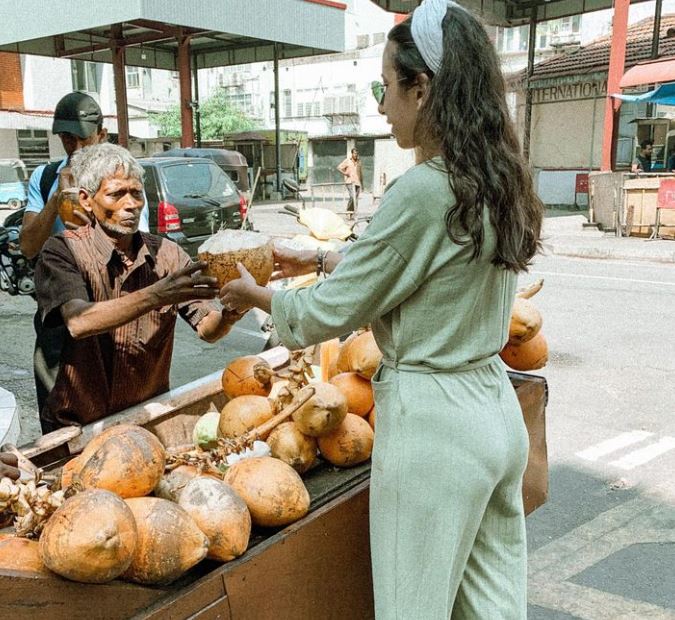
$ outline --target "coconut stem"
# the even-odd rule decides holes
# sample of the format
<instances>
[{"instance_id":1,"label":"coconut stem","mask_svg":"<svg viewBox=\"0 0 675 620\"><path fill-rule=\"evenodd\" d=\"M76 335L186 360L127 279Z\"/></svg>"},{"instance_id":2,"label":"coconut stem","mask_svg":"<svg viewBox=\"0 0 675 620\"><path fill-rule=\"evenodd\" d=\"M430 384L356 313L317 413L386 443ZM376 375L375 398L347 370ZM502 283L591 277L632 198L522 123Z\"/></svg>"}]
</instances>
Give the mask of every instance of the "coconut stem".
<instances>
[{"instance_id":1,"label":"coconut stem","mask_svg":"<svg viewBox=\"0 0 675 620\"><path fill-rule=\"evenodd\" d=\"M288 418L314 396L315 390L311 385L307 389L307 395L297 401L293 401L280 412L259 426L249 431L238 439L246 443L250 443L268 435L271 431Z\"/></svg>"},{"instance_id":2,"label":"coconut stem","mask_svg":"<svg viewBox=\"0 0 675 620\"><path fill-rule=\"evenodd\" d=\"M515 296L526 299L529 299L538 293L542 289L544 281L542 278L532 284L519 290Z\"/></svg>"},{"instance_id":3,"label":"coconut stem","mask_svg":"<svg viewBox=\"0 0 675 620\"><path fill-rule=\"evenodd\" d=\"M0 483L0 514L8 515L16 517L14 523L17 536L31 538L38 538L44 526L51 515L64 502L64 491L53 492L45 485L39 486L41 480L38 472L34 479L24 482L19 481L15 482L7 478L1 478Z\"/></svg>"}]
</instances>

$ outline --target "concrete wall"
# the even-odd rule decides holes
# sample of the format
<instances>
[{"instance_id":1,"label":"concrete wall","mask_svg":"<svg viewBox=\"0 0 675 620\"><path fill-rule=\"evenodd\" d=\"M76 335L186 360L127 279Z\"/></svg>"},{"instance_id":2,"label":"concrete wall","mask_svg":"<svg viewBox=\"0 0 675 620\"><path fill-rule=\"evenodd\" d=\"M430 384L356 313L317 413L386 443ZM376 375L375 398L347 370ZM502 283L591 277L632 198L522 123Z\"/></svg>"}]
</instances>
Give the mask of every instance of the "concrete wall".
<instances>
[{"instance_id":1,"label":"concrete wall","mask_svg":"<svg viewBox=\"0 0 675 620\"><path fill-rule=\"evenodd\" d=\"M531 137L531 164L536 168L586 168L599 166L602 149L602 134L604 118L604 98L539 104L533 105ZM595 101L595 120L592 116Z\"/></svg>"},{"instance_id":2,"label":"concrete wall","mask_svg":"<svg viewBox=\"0 0 675 620\"><path fill-rule=\"evenodd\" d=\"M376 196L381 196L384 186L402 174L412 166L414 165L414 149L404 150L399 147L394 139L377 139L375 143L374 166L374 181L373 194Z\"/></svg>"}]
</instances>

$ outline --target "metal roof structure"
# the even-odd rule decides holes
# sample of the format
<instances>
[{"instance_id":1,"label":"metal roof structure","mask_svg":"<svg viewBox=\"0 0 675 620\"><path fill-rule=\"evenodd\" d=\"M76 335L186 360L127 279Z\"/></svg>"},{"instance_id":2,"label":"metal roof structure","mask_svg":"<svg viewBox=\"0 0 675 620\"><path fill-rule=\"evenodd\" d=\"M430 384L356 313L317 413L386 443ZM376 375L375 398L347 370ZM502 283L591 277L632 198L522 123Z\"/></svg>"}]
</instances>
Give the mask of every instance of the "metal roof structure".
<instances>
[{"instance_id":1,"label":"metal roof structure","mask_svg":"<svg viewBox=\"0 0 675 620\"><path fill-rule=\"evenodd\" d=\"M22 0L19 6L15 0L0 0L0 13L3 25L0 29L0 51L112 63L114 45L126 48L126 65L172 70L178 70L178 39L189 36L191 54L200 69L212 67L273 60L275 42L279 59L343 51L345 36L345 5L331 0L118 0L112 2L94 2L86 0Z\"/></svg>"},{"instance_id":2,"label":"metal roof structure","mask_svg":"<svg viewBox=\"0 0 675 620\"><path fill-rule=\"evenodd\" d=\"M504 26L514 26L528 23L533 17L538 22L600 10L613 8L614 4L613 0L459 0L459 4L478 14L482 15L487 22L493 25ZM410 13L422 0L371 0L376 4L388 11L399 13ZM632 0L632 4L647 0Z\"/></svg>"}]
</instances>

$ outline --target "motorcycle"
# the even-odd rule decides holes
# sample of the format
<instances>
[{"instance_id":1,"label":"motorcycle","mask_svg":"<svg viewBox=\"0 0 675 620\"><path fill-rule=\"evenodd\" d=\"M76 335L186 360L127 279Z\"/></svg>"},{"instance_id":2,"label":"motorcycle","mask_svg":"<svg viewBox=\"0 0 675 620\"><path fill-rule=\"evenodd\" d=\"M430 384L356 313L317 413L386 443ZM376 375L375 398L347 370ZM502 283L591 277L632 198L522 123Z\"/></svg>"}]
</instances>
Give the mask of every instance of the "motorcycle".
<instances>
[{"instance_id":1,"label":"motorcycle","mask_svg":"<svg viewBox=\"0 0 675 620\"><path fill-rule=\"evenodd\" d=\"M34 295L35 289L32 262L21 253L19 241L23 208L6 217L4 225L0 226L0 290L12 295Z\"/></svg>"}]
</instances>

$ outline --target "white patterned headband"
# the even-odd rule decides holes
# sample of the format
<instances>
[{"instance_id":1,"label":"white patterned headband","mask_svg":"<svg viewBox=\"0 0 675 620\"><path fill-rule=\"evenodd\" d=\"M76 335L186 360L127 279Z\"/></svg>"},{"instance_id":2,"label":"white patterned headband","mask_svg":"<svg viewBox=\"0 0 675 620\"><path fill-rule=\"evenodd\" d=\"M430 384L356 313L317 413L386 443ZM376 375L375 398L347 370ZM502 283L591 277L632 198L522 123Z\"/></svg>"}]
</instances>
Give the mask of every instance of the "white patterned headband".
<instances>
[{"instance_id":1,"label":"white patterned headband","mask_svg":"<svg viewBox=\"0 0 675 620\"><path fill-rule=\"evenodd\" d=\"M452 0L424 0L414 11L412 15L411 31L414 42L426 64L435 74L440 69L443 52L443 34L442 23L448 8L455 7L465 9Z\"/></svg>"}]
</instances>

